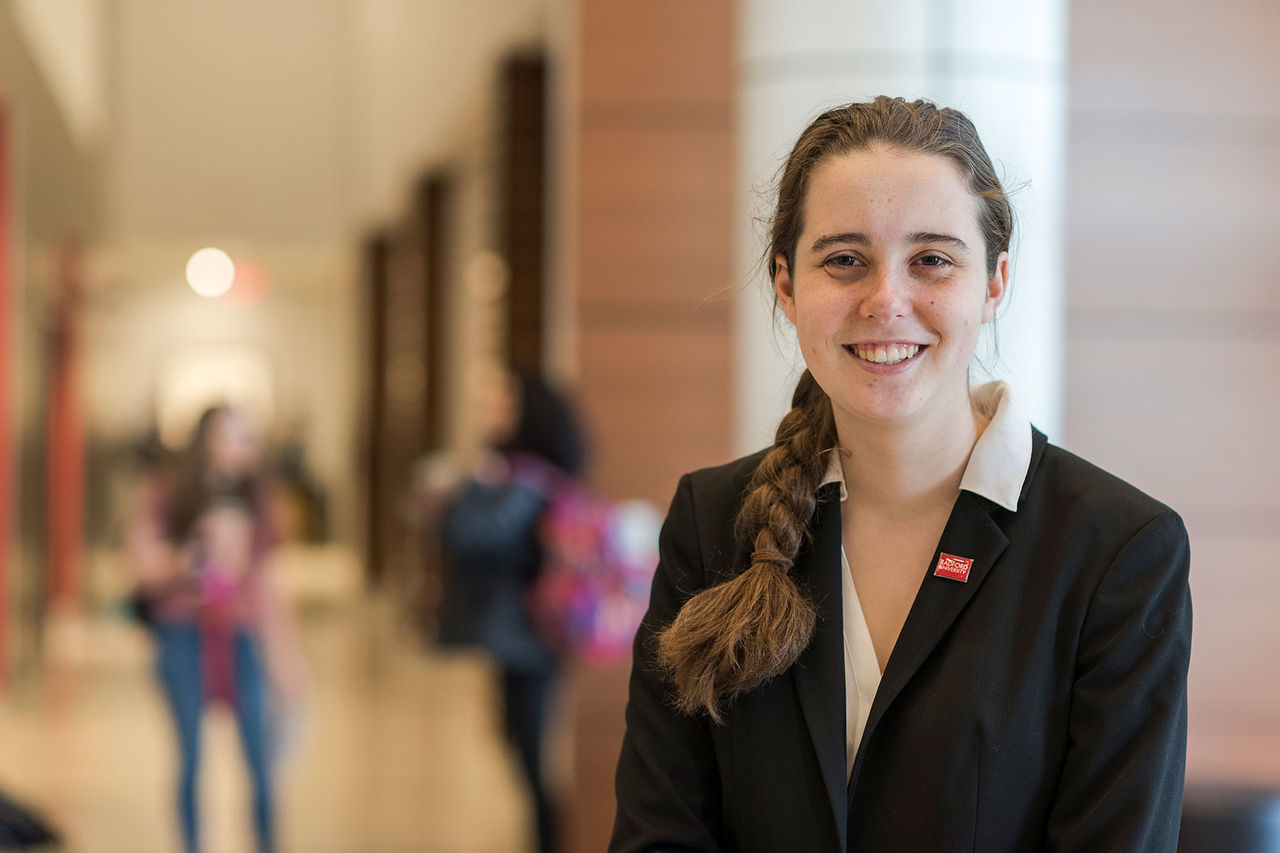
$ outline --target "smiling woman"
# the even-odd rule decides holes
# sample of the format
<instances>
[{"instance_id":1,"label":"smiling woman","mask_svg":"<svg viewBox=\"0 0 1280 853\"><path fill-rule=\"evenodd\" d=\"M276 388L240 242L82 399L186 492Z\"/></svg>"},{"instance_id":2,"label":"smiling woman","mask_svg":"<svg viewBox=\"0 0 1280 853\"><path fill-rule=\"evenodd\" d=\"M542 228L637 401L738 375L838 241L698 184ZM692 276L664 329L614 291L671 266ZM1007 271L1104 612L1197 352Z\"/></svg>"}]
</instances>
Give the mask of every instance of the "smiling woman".
<instances>
[{"instance_id":1,"label":"smiling woman","mask_svg":"<svg viewBox=\"0 0 1280 853\"><path fill-rule=\"evenodd\" d=\"M681 479L664 528L650 609L636 642L626 734L617 774L616 851L1175 849L1184 761L1190 622L1187 535L1176 512L1052 444L1029 421L1004 382L970 388L967 374L982 325L991 320L1009 288L1012 211L972 123L955 110L884 97L825 112L802 133L782 172L769 257L778 307L794 325L807 368L770 449Z\"/></svg>"}]
</instances>

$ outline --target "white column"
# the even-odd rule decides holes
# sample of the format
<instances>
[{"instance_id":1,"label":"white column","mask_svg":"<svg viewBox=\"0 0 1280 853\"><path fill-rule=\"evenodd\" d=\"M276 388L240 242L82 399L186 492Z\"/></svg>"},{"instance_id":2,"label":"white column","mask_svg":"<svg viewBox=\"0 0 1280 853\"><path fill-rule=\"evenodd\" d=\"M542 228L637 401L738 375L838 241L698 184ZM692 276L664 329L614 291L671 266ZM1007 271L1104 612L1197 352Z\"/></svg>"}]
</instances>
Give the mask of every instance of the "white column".
<instances>
[{"instance_id":1,"label":"white column","mask_svg":"<svg viewBox=\"0 0 1280 853\"><path fill-rule=\"evenodd\" d=\"M1053 438L1061 424L1063 328L1062 210L1064 189L1066 12L1063 0L807 0L742 0L740 27L741 94L739 123L743 282L737 301L736 450L745 453L770 443L802 365L791 330L784 318L774 322L766 268L759 261L765 246L773 182L784 157L804 126L824 108L882 94L931 100L963 111L974 121L1015 207L1013 287L997 319L999 358L988 342L980 346L973 373L975 383L991 376L1008 379L1031 412L1033 421Z\"/></svg>"}]
</instances>

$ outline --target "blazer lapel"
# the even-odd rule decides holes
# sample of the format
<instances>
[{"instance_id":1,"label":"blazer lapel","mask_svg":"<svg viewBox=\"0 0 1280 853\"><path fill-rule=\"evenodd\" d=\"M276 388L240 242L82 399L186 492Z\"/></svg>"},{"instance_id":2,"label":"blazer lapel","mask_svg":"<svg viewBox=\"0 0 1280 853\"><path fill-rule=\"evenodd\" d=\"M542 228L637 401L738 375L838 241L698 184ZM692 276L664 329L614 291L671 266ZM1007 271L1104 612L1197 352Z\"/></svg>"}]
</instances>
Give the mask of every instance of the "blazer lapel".
<instances>
[{"instance_id":1,"label":"blazer lapel","mask_svg":"<svg viewBox=\"0 0 1280 853\"><path fill-rule=\"evenodd\" d=\"M818 620L812 640L791 671L801 707L811 738L836 821L840 850L845 849L847 829L845 746L844 658L840 552L842 532L838 489L826 489L820 494L811 547L800 551L794 571L806 584L818 608Z\"/></svg>"},{"instance_id":2,"label":"blazer lapel","mask_svg":"<svg viewBox=\"0 0 1280 853\"><path fill-rule=\"evenodd\" d=\"M878 724L903 688L938 644L975 593L1008 543L1007 537L991 516L991 510L995 505L970 492L962 491L959 496L883 673L870 713L848 785L848 803L851 804L861 767L864 748L874 735ZM965 582L935 575L940 553L973 560Z\"/></svg>"}]
</instances>

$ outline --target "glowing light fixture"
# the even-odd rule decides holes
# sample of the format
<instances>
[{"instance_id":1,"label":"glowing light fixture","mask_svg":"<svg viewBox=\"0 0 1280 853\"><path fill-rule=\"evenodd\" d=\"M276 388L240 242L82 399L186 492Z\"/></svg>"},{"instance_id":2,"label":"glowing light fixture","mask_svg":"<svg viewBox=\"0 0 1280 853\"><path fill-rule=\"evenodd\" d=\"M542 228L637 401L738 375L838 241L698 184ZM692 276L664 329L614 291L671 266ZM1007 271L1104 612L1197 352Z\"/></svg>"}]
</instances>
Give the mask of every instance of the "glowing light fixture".
<instances>
[{"instance_id":1,"label":"glowing light fixture","mask_svg":"<svg viewBox=\"0 0 1280 853\"><path fill-rule=\"evenodd\" d=\"M194 252L186 266L186 278L192 289L199 295L210 298L220 297L229 291L235 279L235 264L226 252L217 248L207 247Z\"/></svg>"}]
</instances>

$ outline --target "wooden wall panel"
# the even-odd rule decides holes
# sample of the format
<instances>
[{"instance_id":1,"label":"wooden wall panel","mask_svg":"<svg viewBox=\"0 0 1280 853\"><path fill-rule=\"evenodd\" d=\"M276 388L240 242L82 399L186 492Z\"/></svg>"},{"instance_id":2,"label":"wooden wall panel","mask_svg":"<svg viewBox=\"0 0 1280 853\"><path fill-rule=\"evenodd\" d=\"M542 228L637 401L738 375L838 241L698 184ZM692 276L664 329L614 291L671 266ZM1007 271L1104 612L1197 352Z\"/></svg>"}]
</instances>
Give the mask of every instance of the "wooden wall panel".
<instances>
[{"instance_id":1,"label":"wooden wall panel","mask_svg":"<svg viewBox=\"0 0 1280 853\"><path fill-rule=\"evenodd\" d=\"M1066 446L1147 490L1183 514L1190 535L1195 622L1189 685L1188 783L1263 784L1280 790L1280 701L1274 651L1280 639L1275 613L1280 607L1280 457L1274 446L1280 410L1280 295L1268 248L1280 223L1274 190L1280 178L1280 117L1270 93L1280 86L1280 55L1267 47L1280 24L1280 5L1261 2L1236 3L1231 12L1193 0L1170 0L1155 17L1144 0L1080 0L1071 4L1068 228Z\"/></svg>"},{"instance_id":2,"label":"wooden wall panel","mask_svg":"<svg viewBox=\"0 0 1280 853\"><path fill-rule=\"evenodd\" d=\"M451 376L448 361L447 334L449 302L448 290L452 275L450 251L451 239L450 208L452 203L453 181L446 173L438 171L431 173L419 183L416 201L416 222L419 230L423 254L422 283L425 312L422 351L426 374L425 398L423 404L423 435L421 447L422 451L437 451L447 443Z\"/></svg>"},{"instance_id":3,"label":"wooden wall panel","mask_svg":"<svg viewBox=\"0 0 1280 853\"><path fill-rule=\"evenodd\" d=\"M597 299L625 299L637 302L676 301L674 315L690 310L704 300L726 292L736 268L732 254L733 236L731 212L726 209L734 194L732 144L727 112L719 128L690 128L678 122L661 132L610 126L606 119L585 118L580 139L584 151L581 178L584 223L590 216L590 239L584 230L580 253L579 298L587 302Z\"/></svg>"},{"instance_id":4,"label":"wooden wall panel","mask_svg":"<svg viewBox=\"0 0 1280 853\"><path fill-rule=\"evenodd\" d=\"M502 106L500 236L502 252L508 267L507 321L508 361L515 370L536 370L542 366L544 357L544 306L546 146L546 61L541 55L508 58L502 70Z\"/></svg>"},{"instance_id":5,"label":"wooden wall panel","mask_svg":"<svg viewBox=\"0 0 1280 853\"><path fill-rule=\"evenodd\" d=\"M682 104L695 103L703 107L729 104L736 94L735 57L736 22L733 3L722 0L647 0L643 3L595 2L580 2L581 64L581 97L586 102L623 101L652 110L668 109Z\"/></svg>"},{"instance_id":6,"label":"wooden wall panel","mask_svg":"<svg viewBox=\"0 0 1280 853\"><path fill-rule=\"evenodd\" d=\"M731 404L728 376L731 340L727 331L695 327L691 329L597 328L582 331L580 345L583 356L580 378L585 414L594 429L597 462L592 467L599 482L615 484L620 495L646 498L664 509L673 495L678 476L687 471L727 461L727 411Z\"/></svg>"},{"instance_id":7,"label":"wooden wall panel","mask_svg":"<svg viewBox=\"0 0 1280 853\"><path fill-rule=\"evenodd\" d=\"M659 3L647 7L586 3L583 18L583 87L576 135L578 184L576 238L579 389L595 443L593 479L608 495L666 500L679 475L690 468L726 461L730 443L729 292L734 283L733 177L732 40L727 33L709 36L703 21L696 27L682 17L684 5ZM632 67L643 55L661 68L645 83L645 71ZM730 24L729 4L724 3L719 24ZM705 80L708 63L718 69L711 84ZM698 109L687 109L696 94ZM630 70L622 74L613 58Z\"/></svg>"},{"instance_id":8,"label":"wooden wall panel","mask_svg":"<svg viewBox=\"0 0 1280 853\"><path fill-rule=\"evenodd\" d=\"M591 478L603 493L618 498L643 497L665 508L682 472L727 461L731 450L732 329L729 293L735 282L735 4L729 0L692 3L658 0L645 3L577 3L577 54L566 63L577 75L561 75L566 150L574 153L566 189L572 254L564 268L574 271L578 390L594 446ZM573 712L575 785L568 800L567 849L595 853L605 848L614 813L613 772L624 727L626 666L603 672L578 671L569 681Z\"/></svg>"},{"instance_id":9,"label":"wooden wall panel","mask_svg":"<svg viewBox=\"0 0 1280 853\"><path fill-rule=\"evenodd\" d=\"M393 505L388 505L384 495L391 493L385 481L386 461L386 446L383 440L386 428L386 373L387 351L386 317L390 245L389 236L382 231L368 238L363 248L361 278L365 333L365 385L367 392L364 411L363 437L365 489L364 502L364 566L367 581L372 585L378 584L383 574L386 545L383 530L384 518L394 515Z\"/></svg>"},{"instance_id":10,"label":"wooden wall panel","mask_svg":"<svg viewBox=\"0 0 1280 853\"><path fill-rule=\"evenodd\" d=\"M629 665L620 665L602 669L578 668L569 675L569 696L573 707L574 749L571 766L575 784L568 806L568 825L563 847L572 853L599 853L606 849L614 818L613 780L620 748L622 729L619 725L619 700L624 703L630 671Z\"/></svg>"}]
</instances>

